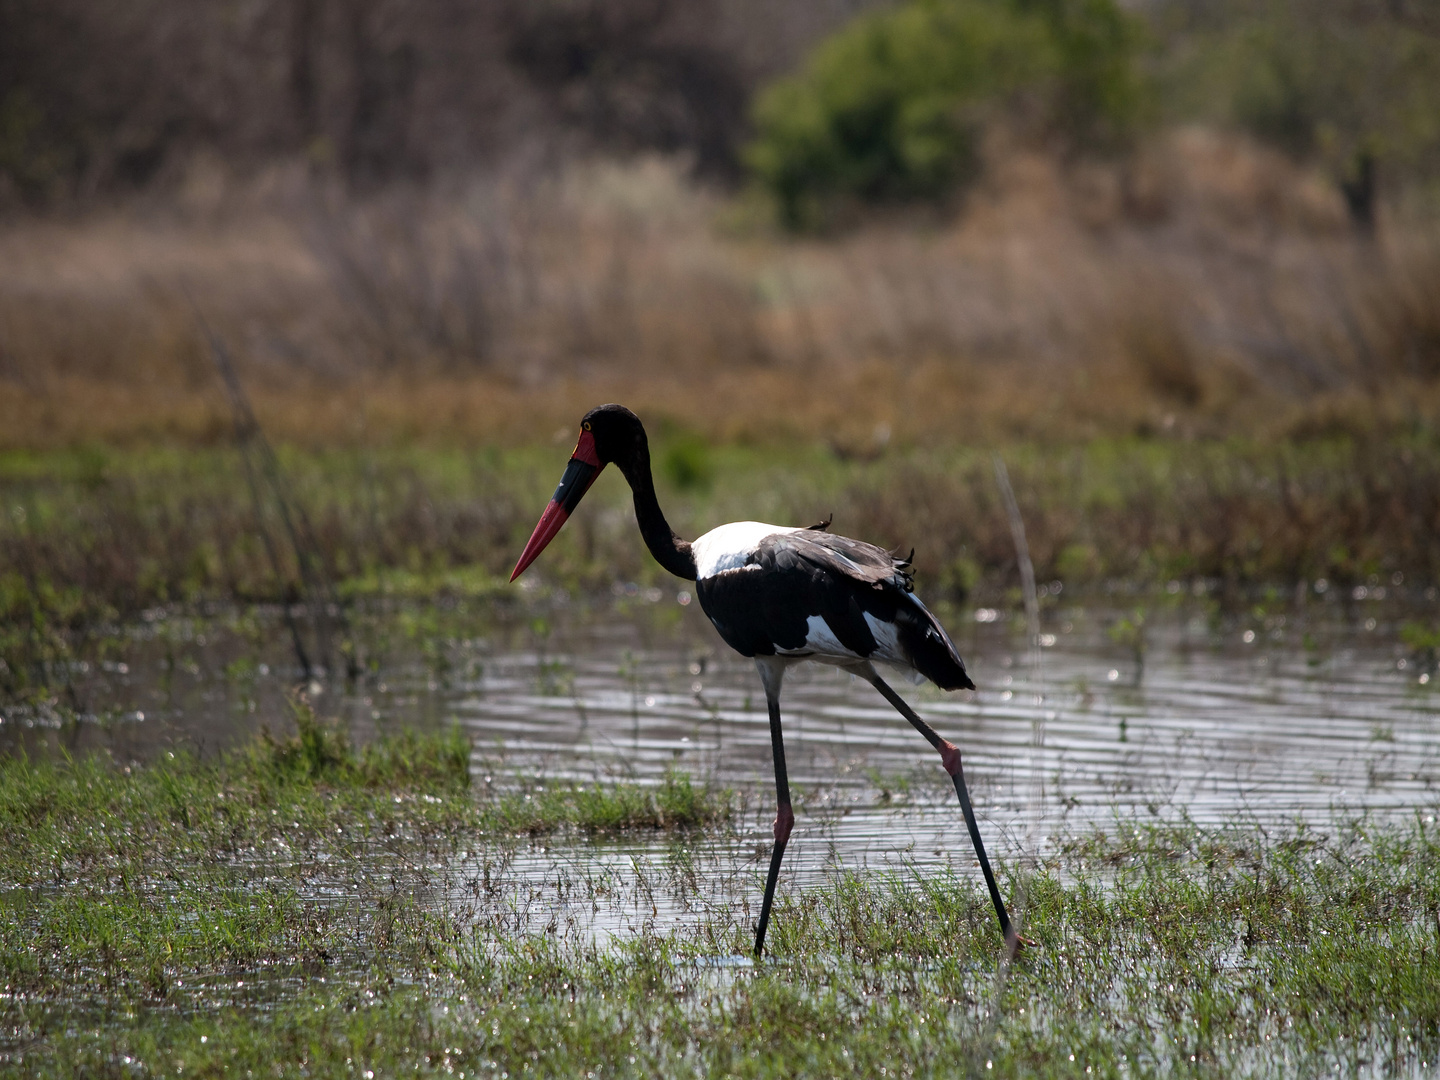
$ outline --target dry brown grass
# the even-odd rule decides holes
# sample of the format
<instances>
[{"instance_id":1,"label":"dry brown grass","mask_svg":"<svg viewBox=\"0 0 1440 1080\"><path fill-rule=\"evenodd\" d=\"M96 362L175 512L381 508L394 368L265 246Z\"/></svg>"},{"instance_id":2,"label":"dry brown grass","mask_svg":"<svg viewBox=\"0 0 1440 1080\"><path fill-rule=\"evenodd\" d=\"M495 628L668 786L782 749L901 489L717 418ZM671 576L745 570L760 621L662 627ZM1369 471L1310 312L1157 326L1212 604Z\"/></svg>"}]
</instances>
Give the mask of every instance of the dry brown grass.
<instances>
[{"instance_id":1,"label":"dry brown grass","mask_svg":"<svg viewBox=\"0 0 1440 1080\"><path fill-rule=\"evenodd\" d=\"M263 422L279 439L316 444L422 439L507 442L547 437L599 399L620 399L718 438L826 437L844 452L864 453L885 439L963 441L1167 430L1196 433L1386 424L1434 414L1440 370L1440 227L1390 220L1374 242L1350 233L1338 193L1277 157L1230 137L1192 130L1169 135L1126 163L1064 168L1043 157L997 149L989 180L955 221L913 218L875 222L841 237L788 241L749 221L747 208L687 186L666 162L593 166L541 182L489 181L446 193L396 192L361 204L297 185L208 199L200 210L112 211L69 222L13 221L0 230L0 446L167 440L196 444L225 436L229 419L196 317L200 311L236 356Z\"/></svg>"}]
</instances>

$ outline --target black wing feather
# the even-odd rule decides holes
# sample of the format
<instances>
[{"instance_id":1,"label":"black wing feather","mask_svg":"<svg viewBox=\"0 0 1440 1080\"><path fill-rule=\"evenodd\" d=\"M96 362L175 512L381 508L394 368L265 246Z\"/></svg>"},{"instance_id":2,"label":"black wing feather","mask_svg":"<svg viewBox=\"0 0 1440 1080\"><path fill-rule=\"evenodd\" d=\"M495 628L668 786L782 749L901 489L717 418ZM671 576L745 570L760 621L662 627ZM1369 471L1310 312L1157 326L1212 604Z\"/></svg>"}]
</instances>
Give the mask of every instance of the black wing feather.
<instances>
[{"instance_id":1,"label":"black wing feather","mask_svg":"<svg viewBox=\"0 0 1440 1080\"><path fill-rule=\"evenodd\" d=\"M804 648L810 617L820 616L840 643L859 657L870 657L879 646L864 615L894 625L900 646L916 671L945 689L973 688L960 656L941 625L913 594L911 565L877 546L828 533L809 530L771 535L760 542L744 566L722 572L697 582L698 599L724 640L744 656L771 655L779 651Z\"/></svg>"}]
</instances>

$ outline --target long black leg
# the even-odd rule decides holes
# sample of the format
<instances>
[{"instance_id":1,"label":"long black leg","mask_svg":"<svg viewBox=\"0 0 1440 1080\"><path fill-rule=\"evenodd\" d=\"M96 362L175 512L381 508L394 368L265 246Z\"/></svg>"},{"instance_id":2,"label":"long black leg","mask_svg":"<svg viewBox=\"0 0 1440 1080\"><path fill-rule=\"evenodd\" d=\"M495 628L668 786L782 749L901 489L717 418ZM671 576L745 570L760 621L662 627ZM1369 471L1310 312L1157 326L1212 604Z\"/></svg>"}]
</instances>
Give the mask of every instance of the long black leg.
<instances>
[{"instance_id":1,"label":"long black leg","mask_svg":"<svg viewBox=\"0 0 1440 1080\"><path fill-rule=\"evenodd\" d=\"M789 793L779 706L779 694L784 672L782 661L757 658L757 665L765 688L768 708L777 794L777 814L774 824L774 844L755 941L754 954L757 959L761 956L782 860L794 820Z\"/></svg>"},{"instance_id":2,"label":"long black leg","mask_svg":"<svg viewBox=\"0 0 1440 1080\"><path fill-rule=\"evenodd\" d=\"M932 728L871 668L859 671L930 743L941 755L945 767L951 775L972 842L997 915L1005 942L1013 955L1023 941L1014 931L986 853L965 782L958 748L943 738Z\"/></svg>"}]
</instances>

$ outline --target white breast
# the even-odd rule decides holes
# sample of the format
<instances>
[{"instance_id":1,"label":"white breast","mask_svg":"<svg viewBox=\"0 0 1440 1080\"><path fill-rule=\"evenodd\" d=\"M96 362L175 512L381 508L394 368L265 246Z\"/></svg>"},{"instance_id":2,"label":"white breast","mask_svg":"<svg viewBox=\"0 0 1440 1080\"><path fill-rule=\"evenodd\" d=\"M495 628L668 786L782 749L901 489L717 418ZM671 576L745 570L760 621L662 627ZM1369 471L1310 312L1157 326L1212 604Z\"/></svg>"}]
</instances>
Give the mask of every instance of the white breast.
<instances>
[{"instance_id":1,"label":"white breast","mask_svg":"<svg viewBox=\"0 0 1440 1080\"><path fill-rule=\"evenodd\" d=\"M793 527L786 527L751 521L728 523L709 531L692 542L692 551L695 557L698 580L703 580L723 571L737 568L743 565L762 540L772 535L793 533L800 530Z\"/></svg>"}]
</instances>

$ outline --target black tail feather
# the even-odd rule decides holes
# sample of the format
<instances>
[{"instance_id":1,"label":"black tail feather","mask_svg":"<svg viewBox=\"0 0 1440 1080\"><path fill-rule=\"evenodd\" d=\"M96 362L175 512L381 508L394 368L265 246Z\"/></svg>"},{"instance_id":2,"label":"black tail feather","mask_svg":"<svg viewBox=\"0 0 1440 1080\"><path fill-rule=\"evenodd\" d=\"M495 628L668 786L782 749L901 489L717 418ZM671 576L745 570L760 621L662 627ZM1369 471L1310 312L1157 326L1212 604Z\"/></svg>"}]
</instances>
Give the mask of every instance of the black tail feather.
<instances>
[{"instance_id":1,"label":"black tail feather","mask_svg":"<svg viewBox=\"0 0 1440 1080\"><path fill-rule=\"evenodd\" d=\"M899 642L909 656L916 671L944 690L975 689L956 647L938 621L920 601L912 596L913 606L905 605L897 612L896 625Z\"/></svg>"}]
</instances>

